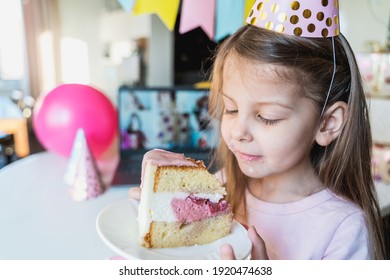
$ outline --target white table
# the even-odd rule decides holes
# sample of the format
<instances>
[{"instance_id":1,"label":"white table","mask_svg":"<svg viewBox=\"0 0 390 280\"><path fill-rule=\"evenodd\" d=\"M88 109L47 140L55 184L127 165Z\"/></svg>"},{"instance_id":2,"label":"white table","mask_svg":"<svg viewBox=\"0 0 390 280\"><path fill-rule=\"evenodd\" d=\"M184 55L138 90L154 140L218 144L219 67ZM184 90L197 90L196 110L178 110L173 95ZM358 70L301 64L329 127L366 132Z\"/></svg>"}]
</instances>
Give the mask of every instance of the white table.
<instances>
[{"instance_id":1,"label":"white table","mask_svg":"<svg viewBox=\"0 0 390 280\"><path fill-rule=\"evenodd\" d=\"M96 198L79 202L72 199L69 195L70 187L63 182L63 177L67 168L68 160L64 158L48 152L44 152L26 157L0 169L0 259L53 259L62 260L73 259L77 260L88 259L109 259L116 256L100 239L97 233L95 225L97 215L103 208L112 203L127 198L127 193L129 186L112 187L103 194Z\"/></svg>"},{"instance_id":2,"label":"white table","mask_svg":"<svg viewBox=\"0 0 390 280\"><path fill-rule=\"evenodd\" d=\"M95 227L96 217L103 208L114 202L126 199L129 186L112 187L99 197L81 202L74 201L69 195L69 188L62 180L67 167L67 160L52 153L44 152L27 157L0 169L0 259L57 259L61 260L72 259L109 259L116 256L99 238ZM383 215L390 214L390 185L379 183L377 187Z\"/></svg>"}]
</instances>

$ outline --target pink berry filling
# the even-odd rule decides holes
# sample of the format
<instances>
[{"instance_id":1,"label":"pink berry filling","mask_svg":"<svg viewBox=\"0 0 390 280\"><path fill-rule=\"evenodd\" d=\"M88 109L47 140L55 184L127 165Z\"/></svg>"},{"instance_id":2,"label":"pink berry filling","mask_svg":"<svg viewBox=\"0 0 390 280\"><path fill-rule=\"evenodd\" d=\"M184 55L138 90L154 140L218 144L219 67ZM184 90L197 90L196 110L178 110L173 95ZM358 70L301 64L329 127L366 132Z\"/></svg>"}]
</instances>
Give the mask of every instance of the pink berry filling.
<instances>
[{"instance_id":1,"label":"pink berry filling","mask_svg":"<svg viewBox=\"0 0 390 280\"><path fill-rule=\"evenodd\" d=\"M195 195L191 195L184 199L173 199L171 205L176 216L177 220L183 223L188 223L199 220L218 215L224 212L228 211L229 206L227 202L222 199L218 202L214 203L207 199L194 196Z\"/></svg>"}]
</instances>

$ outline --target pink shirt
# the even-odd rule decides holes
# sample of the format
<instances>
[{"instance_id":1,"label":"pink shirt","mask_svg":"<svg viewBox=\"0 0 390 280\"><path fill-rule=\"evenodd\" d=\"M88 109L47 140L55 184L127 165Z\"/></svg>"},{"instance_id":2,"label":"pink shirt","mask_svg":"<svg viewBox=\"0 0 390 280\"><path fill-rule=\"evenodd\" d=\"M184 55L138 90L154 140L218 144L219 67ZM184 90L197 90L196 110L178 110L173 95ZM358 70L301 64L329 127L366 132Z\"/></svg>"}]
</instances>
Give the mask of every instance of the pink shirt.
<instances>
[{"instance_id":1,"label":"pink shirt","mask_svg":"<svg viewBox=\"0 0 390 280\"><path fill-rule=\"evenodd\" d=\"M371 250L368 233L362 210L352 203L336 195L329 188L296 202L279 204L266 202L258 199L247 191L246 196L247 202L248 226L254 225L256 229L265 242L268 255L270 259L298 259L302 260L317 259L336 259L340 260L353 259L371 259Z\"/></svg>"}]
</instances>

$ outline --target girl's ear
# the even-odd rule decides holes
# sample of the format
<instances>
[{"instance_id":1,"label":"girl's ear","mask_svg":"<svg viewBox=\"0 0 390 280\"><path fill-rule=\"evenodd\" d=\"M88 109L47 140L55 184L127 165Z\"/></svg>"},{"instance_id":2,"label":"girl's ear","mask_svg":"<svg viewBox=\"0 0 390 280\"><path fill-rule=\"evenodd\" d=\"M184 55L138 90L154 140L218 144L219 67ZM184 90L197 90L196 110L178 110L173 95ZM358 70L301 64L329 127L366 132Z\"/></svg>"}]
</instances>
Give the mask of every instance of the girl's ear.
<instances>
[{"instance_id":1,"label":"girl's ear","mask_svg":"<svg viewBox=\"0 0 390 280\"><path fill-rule=\"evenodd\" d=\"M324 113L322 120L317 132L315 139L318 144L322 146L326 146L330 144L341 132L345 122L347 116L348 110L348 104L342 101L338 101L327 109Z\"/></svg>"}]
</instances>

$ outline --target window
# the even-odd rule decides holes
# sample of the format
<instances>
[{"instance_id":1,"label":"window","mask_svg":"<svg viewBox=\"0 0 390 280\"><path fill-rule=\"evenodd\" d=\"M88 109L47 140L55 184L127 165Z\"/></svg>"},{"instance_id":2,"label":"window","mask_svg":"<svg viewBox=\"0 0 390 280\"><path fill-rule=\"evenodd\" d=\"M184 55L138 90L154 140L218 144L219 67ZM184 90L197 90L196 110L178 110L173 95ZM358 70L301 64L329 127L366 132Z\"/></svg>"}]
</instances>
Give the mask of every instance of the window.
<instances>
[{"instance_id":1,"label":"window","mask_svg":"<svg viewBox=\"0 0 390 280\"><path fill-rule=\"evenodd\" d=\"M21 1L9 0L0 0L0 93L9 93L15 90L20 90L25 91L26 85L26 66L25 45L24 30L22 12Z\"/></svg>"}]
</instances>

